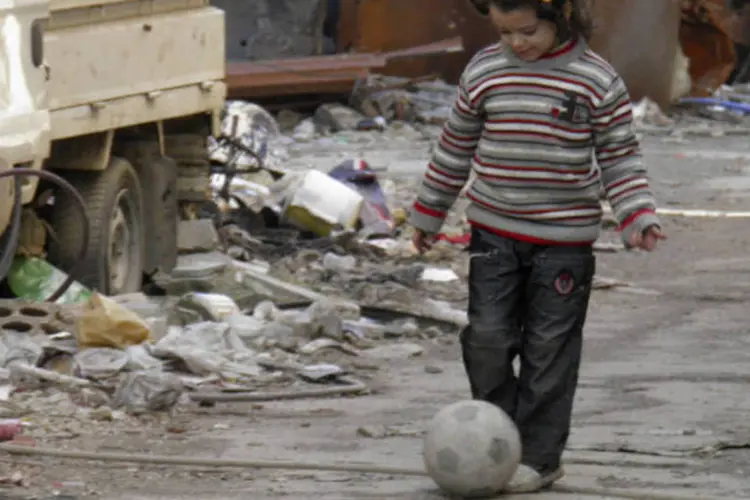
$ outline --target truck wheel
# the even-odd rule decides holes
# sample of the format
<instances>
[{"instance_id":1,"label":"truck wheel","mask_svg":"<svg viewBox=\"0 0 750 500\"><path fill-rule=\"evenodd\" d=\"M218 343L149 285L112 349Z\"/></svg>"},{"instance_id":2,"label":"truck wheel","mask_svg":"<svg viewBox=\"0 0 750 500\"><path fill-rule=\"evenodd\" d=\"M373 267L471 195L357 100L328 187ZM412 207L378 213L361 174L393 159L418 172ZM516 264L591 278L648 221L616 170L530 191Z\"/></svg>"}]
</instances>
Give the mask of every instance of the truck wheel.
<instances>
[{"instance_id":1,"label":"truck wheel","mask_svg":"<svg viewBox=\"0 0 750 500\"><path fill-rule=\"evenodd\" d=\"M82 275L77 278L81 283L106 295L114 295L139 291L142 286L144 258L144 233L142 191L136 171L126 160L113 157L107 169L100 172L63 172L63 174L81 194L86 202L91 226L91 238L88 256L82 266ZM63 193L57 193L50 222L54 235L50 238L49 257L51 262L65 271L73 267L81 245L82 223L71 200Z\"/></svg>"}]
</instances>

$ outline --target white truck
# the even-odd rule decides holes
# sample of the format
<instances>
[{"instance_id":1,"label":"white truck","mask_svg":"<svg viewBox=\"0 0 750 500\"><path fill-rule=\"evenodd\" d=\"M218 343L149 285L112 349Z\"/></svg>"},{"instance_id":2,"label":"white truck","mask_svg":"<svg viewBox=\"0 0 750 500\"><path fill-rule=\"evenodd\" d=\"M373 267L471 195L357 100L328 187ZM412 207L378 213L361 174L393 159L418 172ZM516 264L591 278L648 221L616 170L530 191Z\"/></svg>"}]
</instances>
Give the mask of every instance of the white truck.
<instances>
[{"instance_id":1,"label":"white truck","mask_svg":"<svg viewBox=\"0 0 750 500\"><path fill-rule=\"evenodd\" d=\"M90 223L90 246L78 281L108 295L138 291L144 275L175 266L178 203L205 201L211 184L206 140L218 131L225 98L225 12L211 6L208 0L0 0L0 171L11 168L47 169L66 179L84 198ZM17 252L44 257L64 271L72 267L82 242L83 222L70 194L30 175L22 178L18 206L14 178L0 178L0 233L4 242L13 231L21 235L19 248L0 248L0 252Z\"/></svg>"}]
</instances>

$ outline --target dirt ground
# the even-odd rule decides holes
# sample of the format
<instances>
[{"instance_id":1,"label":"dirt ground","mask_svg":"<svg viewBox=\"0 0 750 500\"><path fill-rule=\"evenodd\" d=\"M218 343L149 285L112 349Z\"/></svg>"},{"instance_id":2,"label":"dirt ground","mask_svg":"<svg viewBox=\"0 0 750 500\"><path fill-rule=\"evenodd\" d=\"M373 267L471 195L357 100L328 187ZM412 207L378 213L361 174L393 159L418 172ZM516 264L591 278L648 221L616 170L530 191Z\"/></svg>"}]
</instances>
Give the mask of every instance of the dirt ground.
<instances>
[{"instance_id":1,"label":"dirt ground","mask_svg":"<svg viewBox=\"0 0 750 500\"><path fill-rule=\"evenodd\" d=\"M700 499L750 499L750 399L746 392L750 378L750 329L747 303L750 298L750 219L664 217L668 240L656 254L627 253L599 254L598 274L631 282L635 287L595 292L586 331L585 359L578 396L564 484L572 488L615 488L646 499L661 495ZM359 366L373 389L372 395L356 398L182 408L173 419L152 417L113 423L105 413L82 416L61 399L51 402L45 428L32 433L38 445L62 448L224 458L292 459L307 462L365 462L413 468L421 467L421 430L428 419L444 405L467 397L468 391L454 334L422 342L426 352L418 357ZM117 465L3 456L0 471L21 471L29 485L0 490L1 498L105 498L109 500L227 499L271 499L308 500L317 495L329 500L382 499L436 500L442 498L428 479L358 474L261 471L251 470ZM681 144L647 136L644 146L655 188L665 208L750 210L750 146L745 138L694 139ZM310 162L309 149L320 147L314 161L321 166L357 150L388 168L393 177L418 177L428 142L392 141L386 150L380 142L354 143L353 135L325 148L313 144L298 152L301 166ZM621 498L550 492L529 498L554 499Z\"/></svg>"}]
</instances>

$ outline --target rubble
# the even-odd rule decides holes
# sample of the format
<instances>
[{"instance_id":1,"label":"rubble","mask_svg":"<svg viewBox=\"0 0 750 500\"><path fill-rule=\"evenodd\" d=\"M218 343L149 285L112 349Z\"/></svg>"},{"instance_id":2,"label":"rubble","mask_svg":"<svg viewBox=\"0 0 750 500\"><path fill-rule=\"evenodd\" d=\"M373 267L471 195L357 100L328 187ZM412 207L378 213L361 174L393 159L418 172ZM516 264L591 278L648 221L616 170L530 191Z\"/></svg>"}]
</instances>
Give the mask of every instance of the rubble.
<instances>
[{"instance_id":1,"label":"rubble","mask_svg":"<svg viewBox=\"0 0 750 500\"><path fill-rule=\"evenodd\" d=\"M218 248L219 241L219 237L212 219L196 219L194 220L181 220L178 229L178 248L181 253L191 253L210 252Z\"/></svg>"}]
</instances>

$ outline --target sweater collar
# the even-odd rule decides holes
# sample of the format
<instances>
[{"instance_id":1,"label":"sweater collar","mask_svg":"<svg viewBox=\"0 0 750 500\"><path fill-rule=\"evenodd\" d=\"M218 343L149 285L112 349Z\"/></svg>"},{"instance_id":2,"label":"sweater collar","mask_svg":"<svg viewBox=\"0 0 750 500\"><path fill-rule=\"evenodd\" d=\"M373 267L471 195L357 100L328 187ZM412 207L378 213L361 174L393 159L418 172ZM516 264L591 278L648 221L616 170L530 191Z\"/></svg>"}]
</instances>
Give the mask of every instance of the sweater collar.
<instances>
[{"instance_id":1,"label":"sweater collar","mask_svg":"<svg viewBox=\"0 0 750 500\"><path fill-rule=\"evenodd\" d=\"M514 52L505 46L504 50L507 56L514 65L520 66L529 69L540 69L538 70L550 69L565 66L582 55L586 51L588 47L584 39L571 39L556 48L535 61L526 61L517 57Z\"/></svg>"}]
</instances>

